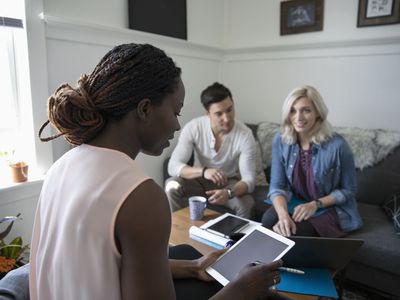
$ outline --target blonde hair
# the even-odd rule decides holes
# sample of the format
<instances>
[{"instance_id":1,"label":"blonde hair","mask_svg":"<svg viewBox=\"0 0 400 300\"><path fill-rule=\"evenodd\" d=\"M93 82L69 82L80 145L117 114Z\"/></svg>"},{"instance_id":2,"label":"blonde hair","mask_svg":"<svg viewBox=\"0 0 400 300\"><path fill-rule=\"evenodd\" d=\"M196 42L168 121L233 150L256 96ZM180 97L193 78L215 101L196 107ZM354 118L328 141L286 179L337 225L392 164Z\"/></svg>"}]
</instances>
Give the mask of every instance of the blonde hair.
<instances>
[{"instance_id":1,"label":"blonde hair","mask_svg":"<svg viewBox=\"0 0 400 300\"><path fill-rule=\"evenodd\" d=\"M288 144L294 144L297 140L297 134L290 120L290 114L292 107L297 100L304 97L312 102L317 112L317 119L313 129L312 127L311 141L316 144L320 144L330 138L333 134L331 124L327 121L328 109L324 102L322 97L318 91L314 87L305 85L295 88L287 97L284 102L282 109L282 117L281 130L283 141Z\"/></svg>"}]
</instances>

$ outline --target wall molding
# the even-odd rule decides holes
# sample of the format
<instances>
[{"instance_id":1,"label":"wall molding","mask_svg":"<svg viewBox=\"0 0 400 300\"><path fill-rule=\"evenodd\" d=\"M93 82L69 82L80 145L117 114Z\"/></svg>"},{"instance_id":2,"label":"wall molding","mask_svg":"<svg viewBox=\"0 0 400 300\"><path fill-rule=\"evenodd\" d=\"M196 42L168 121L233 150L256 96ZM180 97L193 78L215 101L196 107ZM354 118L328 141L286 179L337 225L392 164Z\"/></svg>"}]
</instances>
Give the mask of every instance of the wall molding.
<instances>
[{"instance_id":1,"label":"wall molding","mask_svg":"<svg viewBox=\"0 0 400 300\"><path fill-rule=\"evenodd\" d=\"M40 17L46 25L46 37L49 39L60 40L111 47L117 44L129 42L150 43L165 49L169 54L198 59L208 60L226 63L232 62L266 60L287 59L352 56L379 55L396 55L400 54L400 37L393 37L375 38L352 40L324 41L313 43L292 44L263 46L239 48L225 48L202 45L179 39L129 29L106 26L100 24L88 23L68 18L41 14Z\"/></svg>"},{"instance_id":2,"label":"wall molding","mask_svg":"<svg viewBox=\"0 0 400 300\"><path fill-rule=\"evenodd\" d=\"M290 59L313 58L340 57L356 57L365 56L388 55L400 55L400 37L396 38L368 39L361 40L326 42L317 43L275 46L234 49L230 49L225 52L225 63L234 62L267 60Z\"/></svg>"},{"instance_id":3,"label":"wall molding","mask_svg":"<svg viewBox=\"0 0 400 300\"><path fill-rule=\"evenodd\" d=\"M205 59L213 61L221 62L223 57L224 51L219 48L197 44L183 40L175 38L123 28L112 27L91 23L87 23L80 21L41 14L40 17L44 22L46 26L46 38L50 39L89 44L100 46L112 47L118 44L131 42L152 44L162 48L171 55L175 55L199 59Z\"/></svg>"},{"instance_id":4,"label":"wall molding","mask_svg":"<svg viewBox=\"0 0 400 300\"><path fill-rule=\"evenodd\" d=\"M398 37L370 38L365 39L351 40L325 41L314 43L290 44L282 45L260 46L254 47L236 48L226 49L227 54L257 53L262 52L290 51L298 50L311 49L334 48L352 47L375 46L387 45L396 44L400 44L400 36Z\"/></svg>"}]
</instances>

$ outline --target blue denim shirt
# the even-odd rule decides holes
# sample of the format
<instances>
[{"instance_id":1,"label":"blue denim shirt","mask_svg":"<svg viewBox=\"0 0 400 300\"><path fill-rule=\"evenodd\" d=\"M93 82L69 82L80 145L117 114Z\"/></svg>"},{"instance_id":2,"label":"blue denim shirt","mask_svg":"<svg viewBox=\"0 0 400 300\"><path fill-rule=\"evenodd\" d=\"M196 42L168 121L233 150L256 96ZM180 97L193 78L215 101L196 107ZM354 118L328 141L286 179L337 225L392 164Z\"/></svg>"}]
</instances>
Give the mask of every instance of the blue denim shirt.
<instances>
[{"instance_id":1,"label":"blue denim shirt","mask_svg":"<svg viewBox=\"0 0 400 300\"><path fill-rule=\"evenodd\" d=\"M340 224L343 231L347 232L358 229L362 226L362 221L358 211L355 196L357 189L356 174L353 155L349 146L343 137L338 134L334 134L331 138L320 145L312 144L312 165L318 196L322 197L330 195L336 200L335 208L338 215ZM291 199L292 193L292 176L294 167L299 154L299 147L298 143L292 144L287 144L283 142L281 135L279 133L274 137L272 149L271 182L268 196L271 200L278 195L282 195L287 199Z\"/></svg>"}]
</instances>

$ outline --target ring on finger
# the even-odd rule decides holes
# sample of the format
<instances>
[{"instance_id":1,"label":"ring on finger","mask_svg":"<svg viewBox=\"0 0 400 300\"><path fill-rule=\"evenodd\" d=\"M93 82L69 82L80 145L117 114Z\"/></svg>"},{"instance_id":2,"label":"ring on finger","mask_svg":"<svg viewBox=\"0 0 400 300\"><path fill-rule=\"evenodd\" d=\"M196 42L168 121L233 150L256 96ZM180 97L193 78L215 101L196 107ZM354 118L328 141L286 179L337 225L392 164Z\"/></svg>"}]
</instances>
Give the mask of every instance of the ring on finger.
<instances>
[{"instance_id":1,"label":"ring on finger","mask_svg":"<svg viewBox=\"0 0 400 300\"><path fill-rule=\"evenodd\" d=\"M277 279L273 278L273 285L268 289L273 290L277 289L276 288L276 280Z\"/></svg>"}]
</instances>

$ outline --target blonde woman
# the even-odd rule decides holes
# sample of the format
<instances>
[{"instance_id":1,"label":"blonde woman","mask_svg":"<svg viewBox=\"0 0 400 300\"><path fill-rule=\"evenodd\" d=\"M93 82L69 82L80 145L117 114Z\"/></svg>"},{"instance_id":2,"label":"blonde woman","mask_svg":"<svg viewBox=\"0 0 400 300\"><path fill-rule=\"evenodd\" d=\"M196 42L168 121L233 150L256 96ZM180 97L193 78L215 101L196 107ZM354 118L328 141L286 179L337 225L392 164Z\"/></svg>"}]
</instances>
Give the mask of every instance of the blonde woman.
<instances>
[{"instance_id":1,"label":"blonde woman","mask_svg":"<svg viewBox=\"0 0 400 300\"><path fill-rule=\"evenodd\" d=\"M362 221L358 211L355 196L357 187L354 161L352 152L346 141L338 134L333 132L327 118L328 110L319 92L311 86L302 86L293 90L287 97L283 105L281 131L274 138L272 149L272 160L270 188L267 201L273 206L264 213L262 220L263 225L285 236L297 235L335 237L342 237L348 232L362 227Z\"/></svg>"}]
</instances>

